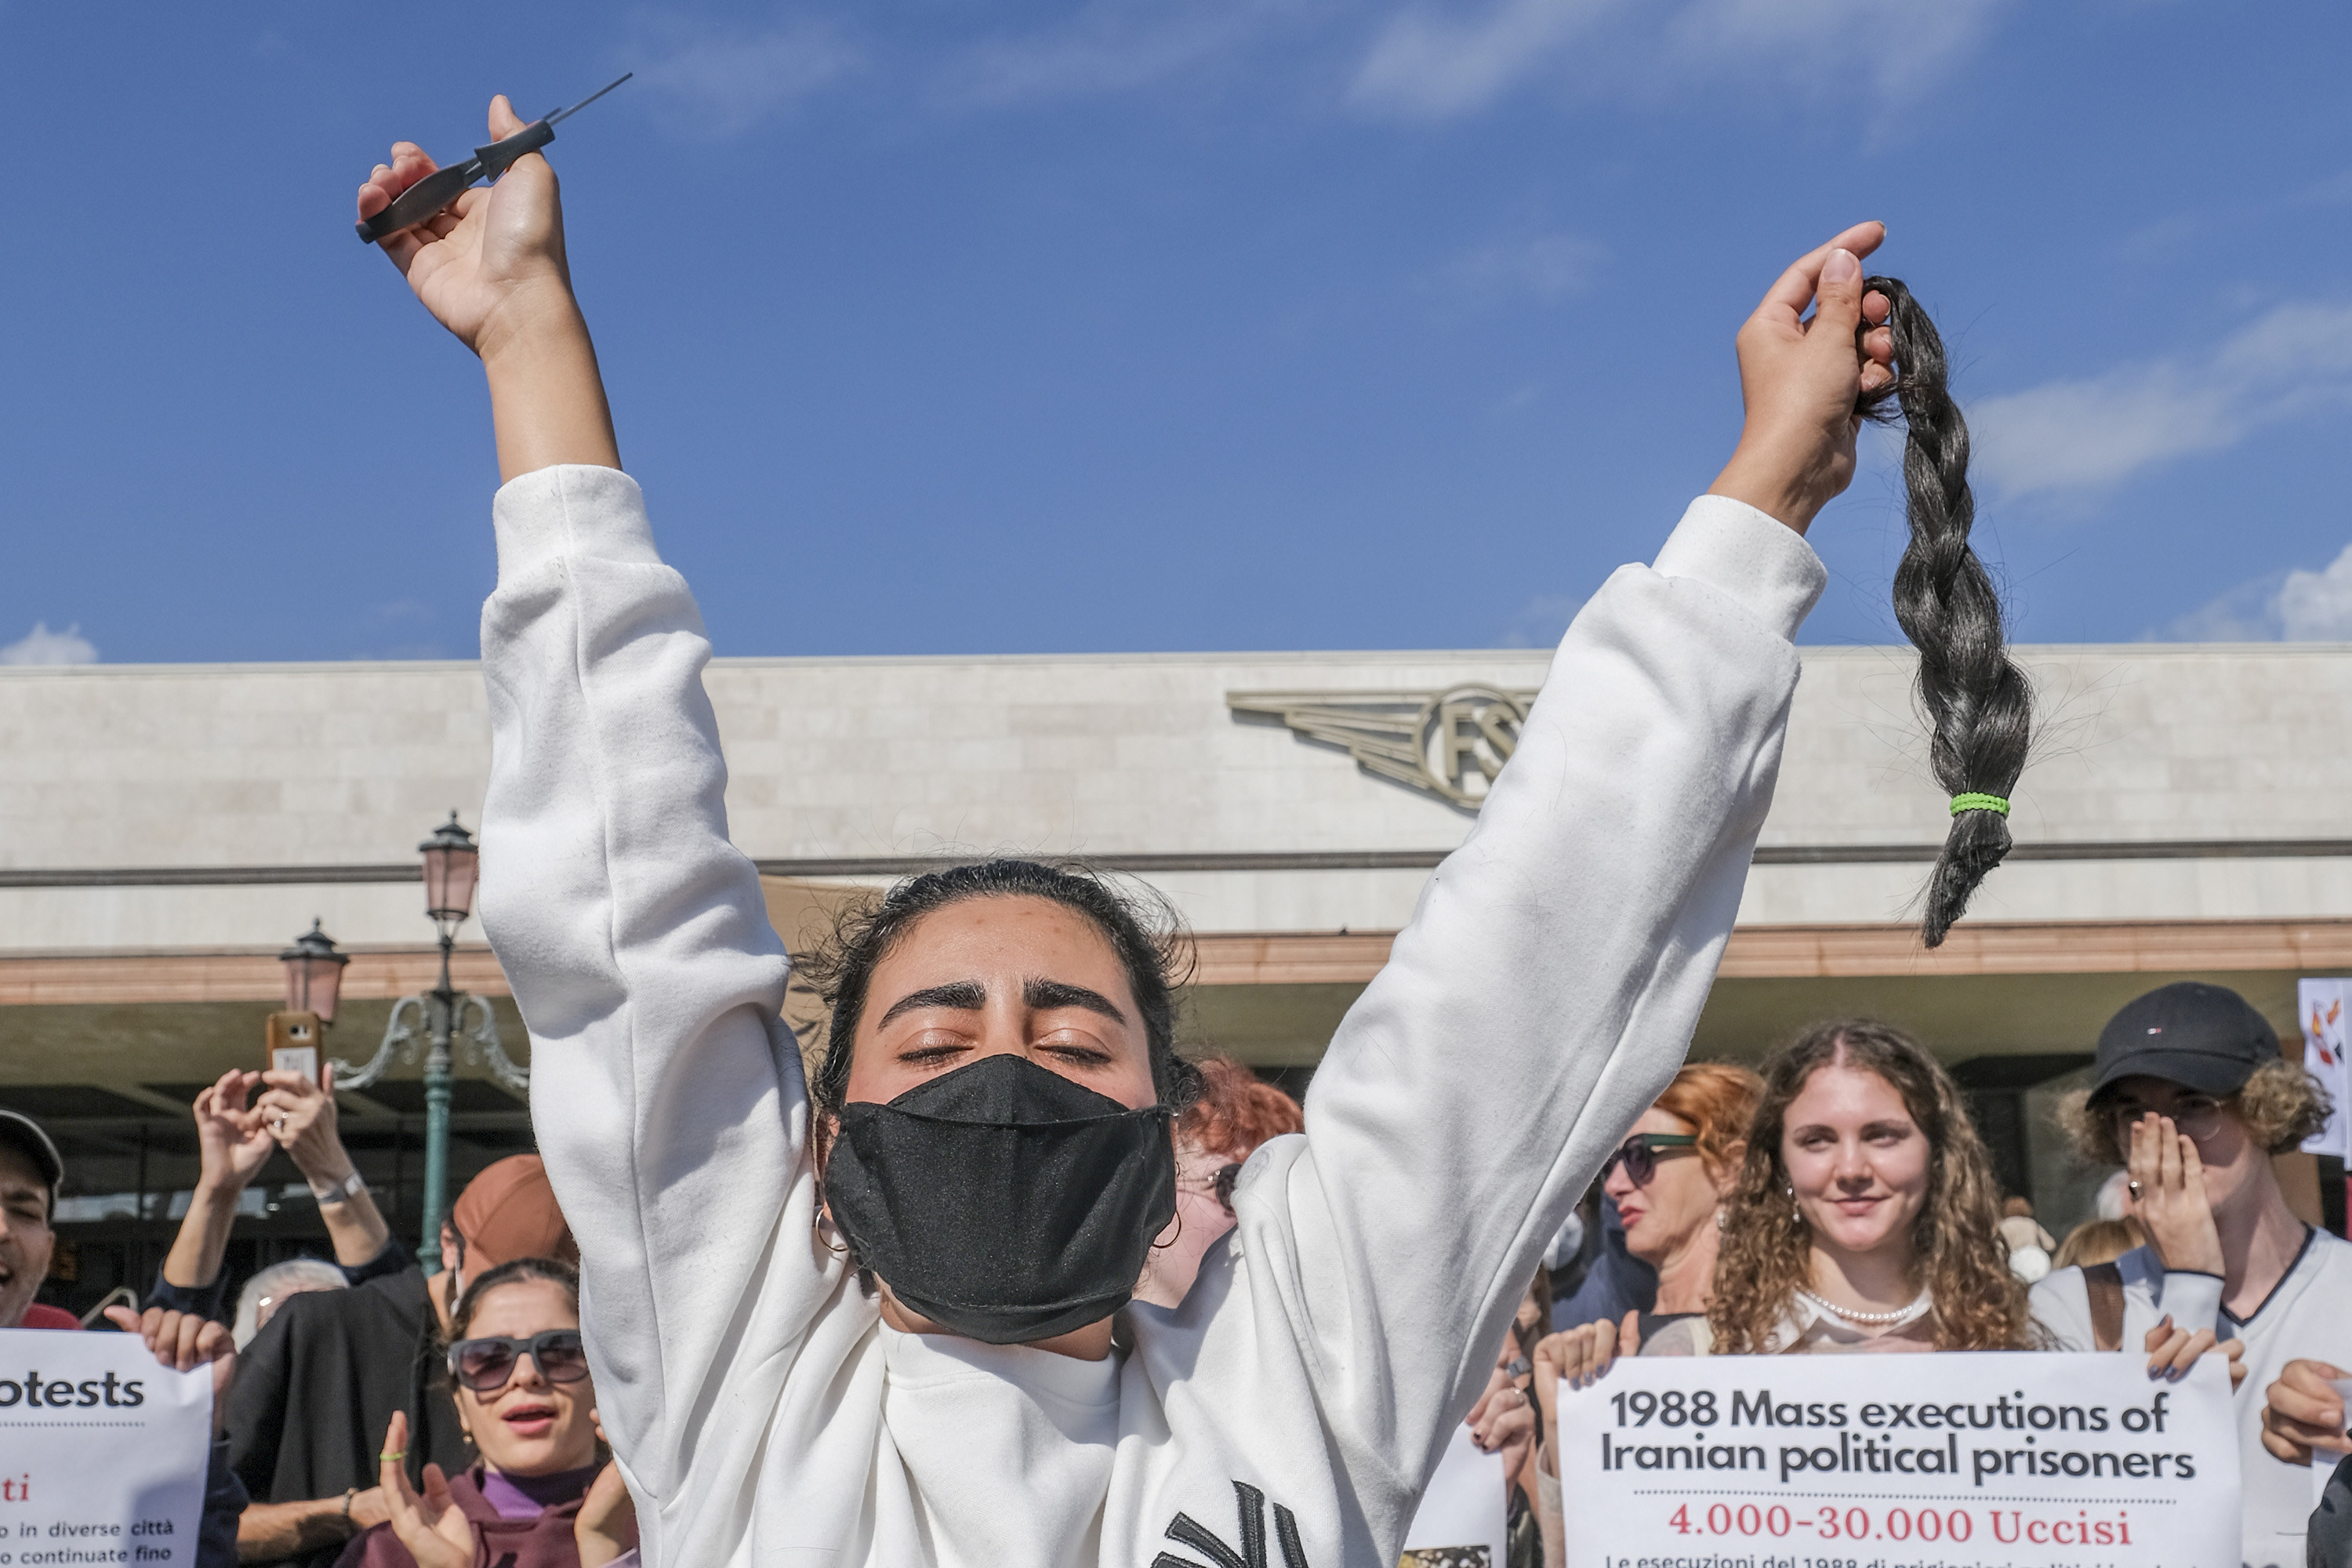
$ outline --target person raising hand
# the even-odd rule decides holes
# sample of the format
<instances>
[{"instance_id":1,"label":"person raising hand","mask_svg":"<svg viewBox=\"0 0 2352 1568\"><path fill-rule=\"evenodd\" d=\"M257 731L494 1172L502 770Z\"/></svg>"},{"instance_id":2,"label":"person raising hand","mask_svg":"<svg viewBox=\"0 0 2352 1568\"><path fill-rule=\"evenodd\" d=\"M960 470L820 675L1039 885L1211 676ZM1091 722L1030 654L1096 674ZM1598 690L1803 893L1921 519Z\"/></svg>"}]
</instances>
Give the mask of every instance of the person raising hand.
<instances>
[{"instance_id":1,"label":"person raising hand","mask_svg":"<svg viewBox=\"0 0 2352 1568\"><path fill-rule=\"evenodd\" d=\"M1790 267L1738 340L1746 424L1731 461L1648 563L1624 566L1585 605L1466 843L1434 871L1413 921L1331 1040L1296 1132L1265 1142L1231 1184L1234 1229L1172 1306L1132 1300L1148 1252L1177 1211L1174 1123L1195 1088L1173 1025L1184 946L1147 897L1073 867L994 859L915 877L852 911L806 970L832 1013L812 1072L782 1016L788 964L751 864L727 838L723 757L700 673L710 649L688 585L657 550L643 492L625 474L568 261L554 172L540 154L384 247L422 305L481 358L504 482L491 507L500 568L482 623L493 734L480 910L534 1036L533 1123L586 1273L584 1328L606 1430L636 1492L648 1561L744 1565L787 1544L855 1563L1128 1564L1170 1554L1283 1563L1394 1562L1425 1476L1490 1382L1491 1359L1548 1245L1605 1158L1675 1071L1714 976L1770 796L1799 664L1790 640L1826 578L1802 532L1852 476L1856 404L1887 370L1859 265L1885 230L1856 225ZM377 213L432 164L404 142L361 189L360 215ZM519 124L498 100L491 135Z\"/></svg>"}]
</instances>

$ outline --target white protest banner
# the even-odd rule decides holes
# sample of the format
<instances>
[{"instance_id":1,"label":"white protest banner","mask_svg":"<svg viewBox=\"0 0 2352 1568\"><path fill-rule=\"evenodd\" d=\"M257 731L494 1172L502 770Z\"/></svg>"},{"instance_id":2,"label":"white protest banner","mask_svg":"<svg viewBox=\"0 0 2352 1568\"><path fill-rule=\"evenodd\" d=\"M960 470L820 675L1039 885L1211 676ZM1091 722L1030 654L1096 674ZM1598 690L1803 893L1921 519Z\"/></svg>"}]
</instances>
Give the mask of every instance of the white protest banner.
<instances>
[{"instance_id":1,"label":"white protest banner","mask_svg":"<svg viewBox=\"0 0 2352 1568\"><path fill-rule=\"evenodd\" d=\"M2298 981L2298 1001L2305 1047L2303 1067L2329 1092L2334 1104L2326 1122L2300 1146L2305 1152L2352 1160L2352 1108L2346 1102L2352 1098L2352 1073L2347 1070L2347 992L2352 985L2345 980L2307 978Z\"/></svg>"},{"instance_id":2,"label":"white protest banner","mask_svg":"<svg viewBox=\"0 0 2352 1568\"><path fill-rule=\"evenodd\" d=\"M161 1366L139 1336L126 1332L0 1330L0 1568L79 1568L90 1564L135 1563L193 1564L211 1435L211 1370L178 1373Z\"/></svg>"},{"instance_id":3,"label":"white protest banner","mask_svg":"<svg viewBox=\"0 0 2352 1568\"><path fill-rule=\"evenodd\" d=\"M1480 1450L1466 1424L1456 1427L1437 1469L1425 1489L1415 1517L1407 1532L1401 1568L1506 1568L1507 1504L1502 1454Z\"/></svg>"},{"instance_id":4,"label":"white protest banner","mask_svg":"<svg viewBox=\"0 0 2352 1568\"><path fill-rule=\"evenodd\" d=\"M2140 1355L1980 1352L1621 1359L1590 1389L1561 1388L1559 1463L1570 1568L1973 1568L2032 1563L2037 1568L2239 1568L2242 1546L2236 1438L2227 1373L2219 1357L2203 1357L2180 1383L2150 1383Z\"/></svg>"}]
</instances>

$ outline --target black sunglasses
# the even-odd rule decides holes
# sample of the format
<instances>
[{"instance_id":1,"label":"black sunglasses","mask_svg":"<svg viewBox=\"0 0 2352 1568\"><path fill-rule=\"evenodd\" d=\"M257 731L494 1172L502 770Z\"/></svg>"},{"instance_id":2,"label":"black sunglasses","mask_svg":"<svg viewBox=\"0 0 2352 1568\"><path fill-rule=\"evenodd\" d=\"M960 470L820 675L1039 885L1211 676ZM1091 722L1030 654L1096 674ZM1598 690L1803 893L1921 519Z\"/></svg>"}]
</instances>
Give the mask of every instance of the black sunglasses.
<instances>
[{"instance_id":1,"label":"black sunglasses","mask_svg":"<svg viewBox=\"0 0 2352 1568\"><path fill-rule=\"evenodd\" d=\"M1697 1136L1685 1134L1635 1133L1608 1158L1601 1170L1601 1178L1603 1182L1622 1160L1630 1181L1637 1187L1646 1185L1654 1177L1658 1160L1697 1154Z\"/></svg>"},{"instance_id":2,"label":"black sunglasses","mask_svg":"<svg viewBox=\"0 0 2352 1568\"><path fill-rule=\"evenodd\" d=\"M498 1336L467 1339L450 1345L446 1360L452 1378L478 1395L495 1393L509 1383L520 1356L529 1353L542 1378L550 1384L568 1384L584 1380L589 1372L580 1331L573 1329L546 1331L526 1338Z\"/></svg>"}]
</instances>

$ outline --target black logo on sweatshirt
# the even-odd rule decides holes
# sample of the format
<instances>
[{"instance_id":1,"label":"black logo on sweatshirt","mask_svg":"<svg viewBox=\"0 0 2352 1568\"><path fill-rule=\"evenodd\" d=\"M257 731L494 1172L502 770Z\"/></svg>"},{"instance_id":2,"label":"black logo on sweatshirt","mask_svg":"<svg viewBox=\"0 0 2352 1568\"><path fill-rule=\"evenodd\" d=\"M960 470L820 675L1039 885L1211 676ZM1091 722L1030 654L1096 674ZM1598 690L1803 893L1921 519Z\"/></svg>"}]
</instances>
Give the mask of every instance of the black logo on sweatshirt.
<instances>
[{"instance_id":1,"label":"black logo on sweatshirt","mask_svg":"<svg viewBox=\"0 0 2352 1568\"><path fill-rule=\"evenodd\" d=\"M1238 1551L1188 1515L1179 1510L1164 1533L1170 1539L1201 1554L1215 1568L1270 1568L1266 1550L1265 1498L1258 1489L1236 1480L1234 1484L1238 1500L1240 1546ZM1279 1503L1274 1505L1274 1531L1282 1556L1282 1568L1309 1568L1293 1513ZM1163 1552L1156 1556L1150 1568L1202 1568L1198 1563Z\"/></svg>"}]
</instances>

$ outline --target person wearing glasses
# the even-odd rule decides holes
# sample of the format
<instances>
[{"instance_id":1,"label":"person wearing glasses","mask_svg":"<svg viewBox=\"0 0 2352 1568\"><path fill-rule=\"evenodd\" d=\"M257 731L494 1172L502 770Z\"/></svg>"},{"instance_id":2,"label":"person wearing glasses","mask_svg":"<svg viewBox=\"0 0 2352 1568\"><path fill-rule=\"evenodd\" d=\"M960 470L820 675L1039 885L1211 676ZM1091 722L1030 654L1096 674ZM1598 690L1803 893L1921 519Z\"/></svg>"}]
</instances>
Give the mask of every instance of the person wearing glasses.
<instances>
[{"instance_id":1,"label":"person wearing glasses","mask_svg":"<svg viewBox=\"0 0 2352 1568\"><path fill-rule=\"evenodd\" d=\"M1648 1311L1628 1311L1621 1322L1598 1321L1547 1337L1538 1347L1538 1382L1582 1381L1618 1353L1631 1353L1667 1325L1703 1316L1711 1296L1722 1221L1721 1209L1745 1154L1748 1125L1762 1093L1762 1082L1753 1071L1729 1063L1685 1065L1604 1165L1601 1185L1622 1216L1628 1252L1657 1270L1655 1304Z\"/></svg>"},{"instance_id":2,"label":"person wearing glasses","mask_svg":"<svg viewBox=\"0 0 2352 1568\"><path fill-rule=\"evenodd\" d=\"M463 1429L478 1459L456 1475L428 1463L420 1488L411 1483L404 1463L408 1434L406 1415L395 1412L387 1426L379 1468L390 1518L352 1539L338 1561L338 1568L472 1568L488 1562L519 1568L601 1568L635 1540L612 1542L590 1507L592 1490L609 1466L594 1415L594 1392L581 1336L576 1271L562 1262L523 1257L487 1270L467 1287L452 1313L446 1364ZM619 1490L616 1475L603 1489Z\"/></svg>"},{"instance_id":3,"label":"person wearing glasses","mask_svg":"<svg viewBox=\"0 0 2352 1568\"><path fill-rule=\"evenodd\" d=\"M1544 1337L1534 1348L1532 1382L1548 1436L1535 1459L1538 1512L1547 1562L1564 1561L1565 1535L1558 1478L1555 1393L1561 1378L1586 1383L1619 1353L1633 1353L1669 1325L1702 1317L1710 1300L1722 1224L1722 1205L1741 1168L1749 1126L1764 1087L1756 1073L1734 1064L1685 1065L1604 1164L1601 1184L1622 1218L1627 1252L1657 1270L1657 1291L1653 1310L1626 1311L1621 1323L1601 1320Z\"/></svg>"},{"instance_id":4,"label":"person wearing glasses","mask_svg":"<svg viewBox=\"0 0 2352 1568\"><path fill-rule=\"evenodd\" d=\"M2084 1156L2126 1168L2133 1213L2147 1231L2147 1243L2108 1264L2057 1270L2032 1289L2032 1311L2063 1350L2111 1350L2140 1342L2163 1322L2242 1341L2244 1376L2256 1391L2238 1400L2245 1565L2302 1564L2313 1500L2308 1447L2282 1437L2275 1457L2262 1442L2266 1391L2275 1426L2292 1422L2298 1386L2312 1380L2298 1361L2352 1366L2352 1245L2301 1221L2289 1206L2271 1163L2323 1126L2329 1110L2325 1090L2283 1056L2272 1024L2233 990L2180 982L2137 998L2110 1019L2098 1038L2092 1089L2067 1111L2068 1129Z\"/></svg>"},{"instance_id":5,"label":"person wearing glasses","mask_svg":"<svg viewBox=\"0 0 2352 1568\"><path fill-rule=\"evenodd\" d=\"M412 1434L410 1476L420 1478L425 1461L461 1469L468 1456L449 1392L430 1373L466 1284L518 1257L575 1257L577 1252L537 1155L512 1155L486 1166L462 1190L442 1227L442 1269L429 1279L415 1267L345 1289L300 1293L286 1299L242 1352L225 1413L232 1462L253 1500L237 1524L240 1555L247 1563L331 1568L356 1533L387 1519L374 1439L394 1410L404 1412Z\"/></svg>"}]
</instances>

